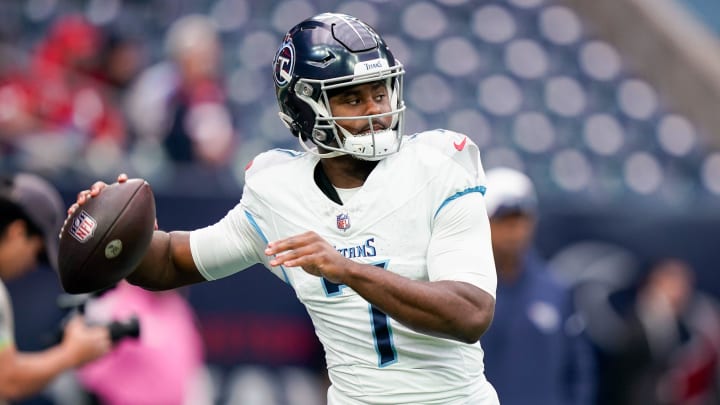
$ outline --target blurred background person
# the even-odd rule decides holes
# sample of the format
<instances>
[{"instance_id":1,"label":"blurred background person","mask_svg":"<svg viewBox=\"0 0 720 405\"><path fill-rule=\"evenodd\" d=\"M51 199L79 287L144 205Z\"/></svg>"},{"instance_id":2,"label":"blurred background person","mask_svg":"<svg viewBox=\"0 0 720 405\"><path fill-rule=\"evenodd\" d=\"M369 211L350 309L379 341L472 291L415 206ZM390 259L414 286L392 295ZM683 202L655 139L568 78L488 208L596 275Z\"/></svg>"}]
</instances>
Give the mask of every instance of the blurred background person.
<instances>
[{"instance_id":1,"label":"blurred background person","mask_svg":"<svg viewBox=\"0 0 720 405\"><path fill-rule=\"evenodd\" d=\"M82 317L76 316L70 319L65 327L61 342L43 351L25 352L16 349L13 307L4 282L18 278L37 267L39 259L44 260L56 268L57 238L65 215L64 206L59 194L52 185L38 176L22 173L0 179L0 404L5 404L4 400L16 400L37 394L62 373L70 369L81 366L106 354L111 348L110 333L106 327L87 325Z\"/></svg>"},{"instance_id":2,"label":"blurred background person","mask_svg":"<svg viewBox=\"0 0 720 405\"><path fill-rule=\"evenodd\" d=\"M86 391L91 400L90 404L105 405L212 405L212 392L206 384L204 362L204 350L202 338L198 329L194 312L182 292L187 290L174 290L158 292L149 291L123 281L100 296L87 302L85 312L88 321L107 324L113 321L124 321L136 316L140 325L139 339L126 339L118 343L115 350L107 356L78 370L77 377L81 387Z\"/></svg>"},{"instance_id":3,"label":"blurred background person","mask_svg":"<svg viewBox=\"0 0 720 405\"><path fill-rule=\"evenodd\" d=\"M0 136L12 149L11 158L17 161L17 165L28 170L48 172L79 169L79 159L91 155L102 155L103 164L112 167L112 162L120 160L127 143L125 123L120 108L114 105L104 86L92 77L91 69L95 64L101 49L102 35L98 28L89 22L80 14L66 14L58 17L52 24L27 61L27 66L21 63L3 78L0 82L4 113L0 115Z\"/></svg>"},{"instance_id":4,"label":"blurred background person","mask_svg":"<svg viewBox=\"0 0 720 405\"><path fill-rule=\"evenodd\" d=\"M161 145L165 156L173 162L179 164L197 163L200 167L225 167L232 157L238 139L232 115L228 105L222 67L222 48L215 22L205 15L189 14L175 21L167 31L164 44L166 59L146 69L131 87L126 106L131 127L143 147L155 144Z\"/></svg>"},{"instance_id":5,"label":"blurred background person","mask_svg":"<svg viewBox=\"0 0 720 405\"><path fill-rule=\"evenodd\" d=\"M144 44L135 34L129 33L125 30L114 26L100 26L101 41L100 49L95 62L91 68L90 75L101 84L106 87L110 96L114 101L114 105L121 107L124 102L124 98L132 83L146 65L148 59L147 50L148 44Z\"/></svg>"},{"instance_id":6,"label":"blurred background person","mask_svg":"<svg viewBox=\"0 0 720 405\"><path fill-rule=\"evenodd\" d=\"M607 302L600 302L595 305L612 308L621 320L620 326L605 332L614 334L613 345L600 345L600 380L598 405L708 405L720 403L720 373L720 314L717 301L697 289L695 282L695 272L689 263L681 258L673 257L663 257L646 265L636 283L627 289L614 292ZM605 317L594 317L591 322L600 323L592 329L609 328L615 322L604 322Z\"/></svg>"},{"instance_id":7,"label":"blurred background person","mask_svg":"<svg viewBox=\"0 0 720 405\"><path fill-rule=\"evenodd\" d=\"M498 277L496 312L491 326L482 339L487 378L496 388L502 405L542 404L547 405L590 405L594 403L596 377L595 362L591 348L583 333L583 324L573 307L570 291L553 276L540 256L532 247L538 209L535 187L527 176L513 169L499 167L487 171L486 203L490 222L493 249Z\"/></svg>"}]
</instances>

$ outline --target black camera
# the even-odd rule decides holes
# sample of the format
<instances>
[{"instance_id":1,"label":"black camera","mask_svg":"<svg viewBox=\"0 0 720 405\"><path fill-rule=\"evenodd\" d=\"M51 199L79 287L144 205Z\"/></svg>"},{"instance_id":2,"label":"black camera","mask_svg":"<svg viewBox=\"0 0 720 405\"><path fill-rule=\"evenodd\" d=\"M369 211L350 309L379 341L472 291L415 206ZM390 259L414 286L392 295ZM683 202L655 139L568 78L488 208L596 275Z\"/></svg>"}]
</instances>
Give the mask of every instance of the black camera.
<instances>
[{"instance_id":1,"label":"black camera","mask_svg":"<svg viewBox=\"0 0 720 405\"><path fill-rule=\"evenodd\" d=\"M84 315L87 303L101 296L114 288L114 286L109 288L92 293L82 294L63 294L58 297L57 302L59 307L68 311L68 313L63 319L58 335L55 340L55 344L61 341L66 323L73 317L77 315ZM124 320L116 320L105 324L109 331L114 344L126 338L138 339L140 335L140 325L137 316L133 316Z\"/></svg>"}]
</instances>

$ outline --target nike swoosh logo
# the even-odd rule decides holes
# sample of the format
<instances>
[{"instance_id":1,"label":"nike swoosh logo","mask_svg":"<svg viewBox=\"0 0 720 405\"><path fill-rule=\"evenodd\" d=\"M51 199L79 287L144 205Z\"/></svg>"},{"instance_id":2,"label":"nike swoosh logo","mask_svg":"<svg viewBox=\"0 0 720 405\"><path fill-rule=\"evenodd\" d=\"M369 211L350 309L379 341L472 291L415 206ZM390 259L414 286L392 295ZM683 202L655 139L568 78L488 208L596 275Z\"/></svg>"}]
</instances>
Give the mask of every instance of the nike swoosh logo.
<instances>
[{"instance_id":1,"label":"nike swoosh logo","mask_svg":"<svg viewBox=\"0 0 720 405\"><path fill-rule=\"evenodd\" d=\"M463 139L460 143L454 142L453 141L453 145L457 151L461 151L463 150L465 146L467 141L467 137L463 137Z\"/></svg>"}]
</instances>

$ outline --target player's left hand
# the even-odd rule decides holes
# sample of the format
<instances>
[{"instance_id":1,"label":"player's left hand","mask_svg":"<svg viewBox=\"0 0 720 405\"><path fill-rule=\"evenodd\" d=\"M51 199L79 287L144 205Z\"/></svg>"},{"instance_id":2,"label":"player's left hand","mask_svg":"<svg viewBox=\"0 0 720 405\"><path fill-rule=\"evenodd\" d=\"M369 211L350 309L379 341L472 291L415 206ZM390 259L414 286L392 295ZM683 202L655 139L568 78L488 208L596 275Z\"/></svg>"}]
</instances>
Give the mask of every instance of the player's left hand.
<instances>
[{"instance_id":1,"label":"player's left hand","mask_svg":"<svg viewBox=\"0 0 720 405\"><path fill-rule=\"evenodd\" d=\"M71 205L67 210L68 218L83 204L91 198L97 197L100 193L108 184L102 181L96 181L89 189L81 191L77 194L76 202ZM124 173L118 174L117 183L125 183L128 179L128 175Z\"/></svg>"},{"instance_id":2,"label":"player's left hand","mask_svg":"<svg viewBox=\"0 0 720 405\"><path fill-rule=\"evenodd\" d=\"M104 188L108 186L108 184L102 181L97 181L87 190L80 191L77 195L76 202L69 207L67 211L67 217L65 223L73 213L83 204L91 198L97 197ZM118 174L117 181L119 183L125 183L128 179L128 175L124 173ZM155 221L154 229L157 230L159 229L157 219Z\"/></svg>"},{"instance_id":3,"label":"player's left hand","mask_svg":"<svg viewBox=\"0 0 720 405\"><path fill-rule=\"evenodd\" d=\"M310 274L325 278L334 283L342 283L342 278L347 267L354 263L344 257L331 245L315 232L310 231L281 240L270 242L265 250L266 256L275 256L270 262L271 266L301 267Z\"/></svg>"}]
</instances>

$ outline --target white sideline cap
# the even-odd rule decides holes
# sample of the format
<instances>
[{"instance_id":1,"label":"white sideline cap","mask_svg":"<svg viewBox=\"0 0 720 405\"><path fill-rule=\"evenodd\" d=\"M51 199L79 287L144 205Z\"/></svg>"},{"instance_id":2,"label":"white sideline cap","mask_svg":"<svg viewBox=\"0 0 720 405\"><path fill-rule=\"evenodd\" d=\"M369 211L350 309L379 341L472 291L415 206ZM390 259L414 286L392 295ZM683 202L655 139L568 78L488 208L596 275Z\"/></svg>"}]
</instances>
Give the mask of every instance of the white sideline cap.
<instances>
[{"instance_id":1,"label":"white sideline cap","mask_svg":"<svg viewBox=\"0 0 720 405\"><path fill-rule=\"evenodd\" d=\"M501 167L491 169L486 172L486 186L485 201L489 217L497 217L513 213L522 213L534 215L537 209L537 198L534 186L529 177L523 173L513 169Z\"/></svg>"}]
</instances>

